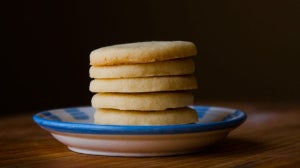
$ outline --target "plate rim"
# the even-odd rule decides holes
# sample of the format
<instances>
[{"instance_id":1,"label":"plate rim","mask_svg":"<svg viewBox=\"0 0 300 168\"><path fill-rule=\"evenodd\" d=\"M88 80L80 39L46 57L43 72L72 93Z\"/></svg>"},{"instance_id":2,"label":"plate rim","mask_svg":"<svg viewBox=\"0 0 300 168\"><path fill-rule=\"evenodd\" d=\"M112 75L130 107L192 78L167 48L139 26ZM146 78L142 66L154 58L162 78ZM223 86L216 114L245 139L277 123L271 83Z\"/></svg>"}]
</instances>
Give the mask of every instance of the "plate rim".
<instances>
[{"instance_id":1,"label":"plate rim","mask_svg":"<svg viewBox=\"0 0 300 168\"><path fill-rule=\"evenodd\" d=\"M94 108L90 106L83 106L62 108L52 109L41 111L33 115L34 122L38 124L42 128L51 132L56 132L78 134L88 134L113 135L148 135L173 134L196 133L203 132L214 131L231 128L235 128L242 124L247 118L247 114L239 109L235 109L231 108L215 106L193 105L189 106L197 111L202 108L214 108L225 109L234 111L233 115L236 117L232 118L227 119L229 120L224 120L216 122L204 123L189 124L171 125L159 125L151 126L147 125L143 126L125 125L104 125L89 123L70 122L50 120L39 116L42 113L55 110L61 110L71 108Z\"/></svg>"}]
</instances>

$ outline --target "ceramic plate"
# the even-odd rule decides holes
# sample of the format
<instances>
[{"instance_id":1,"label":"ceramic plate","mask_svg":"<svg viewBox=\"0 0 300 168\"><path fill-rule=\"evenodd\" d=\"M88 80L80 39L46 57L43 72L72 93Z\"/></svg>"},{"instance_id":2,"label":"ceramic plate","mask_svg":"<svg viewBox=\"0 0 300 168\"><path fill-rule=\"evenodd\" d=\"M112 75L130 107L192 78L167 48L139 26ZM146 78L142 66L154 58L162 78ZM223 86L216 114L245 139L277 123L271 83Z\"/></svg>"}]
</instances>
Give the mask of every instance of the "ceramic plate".
<instances>
[{"instance_id":1,"label":"ceramic plate","mask_svg":"<svg viewBox=\"0 0 300 168\"><path fill-rule=\"evenodd\" d=\"M172 125L162 126L133 126L111 125L102 125L94 124L93 119L94 109L91 107L79 107L56 109L39 112L33 116L34 121L40 126L51 133L55 139L66 145L72 151L86 154L116 156L132 156L136 157L155 156L162 156L183 154L196 152L208 146L213 144L227 136L229 132L236 128L246 120L246 114L239 110L220 107L198 106L189 106L197 111L199 119L197 123L191 124Z\"/></svg>"}]
</instances>

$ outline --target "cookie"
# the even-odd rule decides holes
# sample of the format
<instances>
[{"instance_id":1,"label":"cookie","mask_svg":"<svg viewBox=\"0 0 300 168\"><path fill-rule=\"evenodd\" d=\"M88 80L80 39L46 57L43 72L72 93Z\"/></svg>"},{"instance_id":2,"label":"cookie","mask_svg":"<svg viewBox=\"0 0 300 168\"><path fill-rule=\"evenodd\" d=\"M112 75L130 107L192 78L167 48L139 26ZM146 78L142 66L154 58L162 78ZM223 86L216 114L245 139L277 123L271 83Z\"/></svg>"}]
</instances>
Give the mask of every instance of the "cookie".
<instances>
[{"instance_id":1,"label":"cookie","mask_svg":"<svg viewBox=\"0 0 300 168\"><path fill-rule=\"evenodd\" d=\"M150 63L138 64L117 65L107 66L91 66L89 70L89 74L91 78L125 78L140 77L161 76L180 75L193 74L195 70L195 66L193 60L190 58L184 58L182 59L178 59L166 61L162 61Z\"/></svg>"},{"instance_id":2,"label":"cookie","mask_svg":"<svg viewBox=\"0 0 300 168\"><path fill-rule=\"evenodd\" d=\"M127 111L111 109L96 109L95 113L94 114L94 122L97 124L120 125L162 125L183 124L187 124L194 123L198 121L197 113L192 109L187 107L188 108L179 108L160 111L135 111L127 110Z\"/></svg>"},{"instance_id":3,"label":"cookie","mask_svg":"<svg viewBox=\"0 0 300 168\"><path fill-rule=\"evenodd\" d=\"M185 107L192 104L194 99L193 94L189 92L156 92L152 93L99 93L95 94L92 98L92 107L97 108L107 108L123 110L135 110L148 111L165 110L170 108L174 108Z\"/></svg>"},{"instance_id":4,"label":"cookie","mask_svg":"<svg viewBox=\"0 0 300 168\"><path fill-rule=\"evenodd\" d=\"M115 65L130 64L145 63L169 60L188 57L193 56L197 54L197 50L195 45L191 42L183 41L150 41L148 42L140 42L123 44L115 45L104 47L94 50L90 54L90 65Z\"/></svg>"},{"instance_id":5,"label":"cookie","mask_svg":"<svg viewBox=\"0 0 300 168\"><path fill-rule=\"evenodd\" d=\"M93 92L110 92L127 93L131 93L136 92L134 93L143 92L150 92L167 91L188 90L195 89L197 88L197 84L196 79L193 75L185 75L183 76L169 76L157 77L135 78L129 78L107 79L95 79L91 81L90 86L90 91Z\"/></svg>"}]
</instances>

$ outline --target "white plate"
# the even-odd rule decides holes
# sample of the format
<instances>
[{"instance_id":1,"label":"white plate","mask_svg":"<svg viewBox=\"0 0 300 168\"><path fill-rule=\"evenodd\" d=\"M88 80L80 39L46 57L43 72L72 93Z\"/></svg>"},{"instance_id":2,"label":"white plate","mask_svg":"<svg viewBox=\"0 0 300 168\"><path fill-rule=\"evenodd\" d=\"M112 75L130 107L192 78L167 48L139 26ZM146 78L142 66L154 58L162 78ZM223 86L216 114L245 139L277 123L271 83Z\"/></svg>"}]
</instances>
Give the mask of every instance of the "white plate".
<instances>
[{"instance_id":1,"label":"white plate","mask_svg":"<svg viewBox=\"0 0 300 168\"><path fill-rule=\"evenodd\" d=\"M93 119L94 108L90 107L77 107L60 109L56 109L40 112L32 116L35 122L44 129L48 131L59 141L67 146L72 151L80 153L97 155L120 156L132 156L136 157L155 156L162 156L183 154L196 152L226 137L229 132L243 123L246 119L246 114L239 110L219 107L197 106L190 106L198 112L199 121L194 124L171 125L161 126L133 126L111 125L104 125L94 124Z\"/></svg>"}]
</instances>

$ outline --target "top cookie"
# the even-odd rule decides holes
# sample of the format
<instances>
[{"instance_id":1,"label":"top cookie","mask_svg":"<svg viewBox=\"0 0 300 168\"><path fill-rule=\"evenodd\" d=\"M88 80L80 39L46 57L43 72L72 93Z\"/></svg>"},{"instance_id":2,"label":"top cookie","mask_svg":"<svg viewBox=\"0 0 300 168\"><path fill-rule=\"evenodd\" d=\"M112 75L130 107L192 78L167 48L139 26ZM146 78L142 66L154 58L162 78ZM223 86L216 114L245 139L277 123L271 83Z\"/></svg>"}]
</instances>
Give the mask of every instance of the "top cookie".
<instances>
[{"instance_id":1,"label":"top cookie","mask_svg":"<svg viewBox=\"0 0 300 168\"><path fill-rule=\"evenodd\" d=\"M147 42L142 42L122 44L109 46L100 48L95 50L90 53L90 65L116 65L127 64L146 63L160 61L168 60L193 56L197 54L197 49L194 43L186 41L151 41Z\"/></svg>"}]
</instances>

